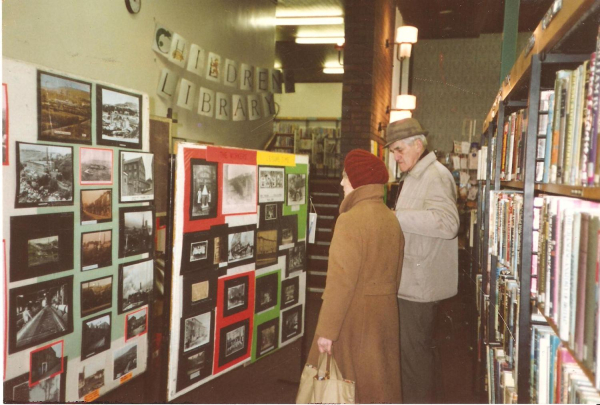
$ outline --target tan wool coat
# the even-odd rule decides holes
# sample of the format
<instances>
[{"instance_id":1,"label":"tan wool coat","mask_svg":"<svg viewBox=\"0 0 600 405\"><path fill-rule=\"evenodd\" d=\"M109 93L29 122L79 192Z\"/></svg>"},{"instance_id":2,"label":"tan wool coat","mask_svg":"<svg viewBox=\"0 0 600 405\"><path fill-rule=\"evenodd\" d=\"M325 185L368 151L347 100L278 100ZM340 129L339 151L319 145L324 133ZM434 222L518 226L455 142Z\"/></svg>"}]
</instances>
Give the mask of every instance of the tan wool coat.
<instances>
[{"instance_id":1,"label":"tan wool coat","mask_svg":"<svg viewBox=\"0 0 600 405\"><path fill-rule=\"evenodd\" d=\"M316 340L321 336L333 341L333 355L344 378L356 381L356 403L401 403L398 305L396 295L401 275L404 241L402 231L394 214L383 202L383 185L366 185L356 189L343 200L330 247L326 286L322 297L323 301L315 335L307 363L317 366L319 354Z\"/></svg>"}]
</instances>

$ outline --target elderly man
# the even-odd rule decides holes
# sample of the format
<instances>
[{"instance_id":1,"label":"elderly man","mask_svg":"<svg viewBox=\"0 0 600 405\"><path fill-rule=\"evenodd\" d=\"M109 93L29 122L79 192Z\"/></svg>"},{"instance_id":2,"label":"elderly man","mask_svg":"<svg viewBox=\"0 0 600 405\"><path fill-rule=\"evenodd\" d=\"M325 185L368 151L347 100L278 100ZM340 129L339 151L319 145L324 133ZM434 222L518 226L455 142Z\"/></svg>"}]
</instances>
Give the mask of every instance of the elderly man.
<instances>
[{"instance_id":1,"label":"elderly man","mask_svg":"<svg viewBox=\"0 0 600 405\"><path fill-rule=\"evenodd\" d=\"M404 259L401 282L398 292L400 327L402 390L405 403L430 403L434 401L434 351L433 330L438 301L457 295L458 273L458 247L457 234L459 227L459 217L456 205L456 187L452 175L436 158L435 153L427 151L427 133L416 119L409 118L391 123L387 130L387 144L402 172L404 180L396 202L395 212L405 237Z\"/></svg>"}]
</instances>

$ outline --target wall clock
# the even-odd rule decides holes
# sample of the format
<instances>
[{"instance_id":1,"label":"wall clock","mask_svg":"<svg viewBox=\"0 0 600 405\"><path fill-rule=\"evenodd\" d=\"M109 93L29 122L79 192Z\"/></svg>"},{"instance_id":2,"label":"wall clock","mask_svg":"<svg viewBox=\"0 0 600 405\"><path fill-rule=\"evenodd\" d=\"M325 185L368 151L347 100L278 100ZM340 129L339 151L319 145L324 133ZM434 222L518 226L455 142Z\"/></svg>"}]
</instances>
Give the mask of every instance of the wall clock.
<instances>
[{"instance_id":1,"label":"wall clock","mask_svg":"<svg viewBox=\"0 0 600 405\"><path fill-rule=\"evenodd\" d=\"M130 13L135 14L139 12L141 8L141 0L125 0L125 2L127 9Z\"/></svg>"}]
</instances>

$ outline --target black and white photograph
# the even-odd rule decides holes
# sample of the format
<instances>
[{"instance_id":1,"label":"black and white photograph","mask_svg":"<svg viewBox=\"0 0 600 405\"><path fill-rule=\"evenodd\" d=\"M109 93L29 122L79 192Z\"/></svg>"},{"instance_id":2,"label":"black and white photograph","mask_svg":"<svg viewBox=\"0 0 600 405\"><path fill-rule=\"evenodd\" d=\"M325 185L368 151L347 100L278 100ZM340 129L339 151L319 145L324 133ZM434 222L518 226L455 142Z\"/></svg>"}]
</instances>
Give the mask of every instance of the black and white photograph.
<instances>
[{"instance_id":1,"label":"black and white photograph","mask_svg":"<svg viewBox=\"0 0 600 405\"><path fill-rule=\"evenodd\" d=\"M249 332L249 318L225 327L220 330L219 337L219 366L223 366L235 360L248 354Z\"/></svg>"},{"instance_id":2,"label":"black and white photograph","mask_svg":"<svg viewBox=\"0 0 600 405\"><path fill-rule=\"evenodd\" d=\"M213 249L212 255L213 261L213 265L218 265L221 263L227 263L228 259L228 224L222 224L220 225L211 226L210 233L212 235Z\"/></svg>"},{"instance_id":3,"label":"black and white photograph","mask_svg":"<svg viewBox=\"0 0 600 405\"><path fill-rule=\"evenodd\" d=\"M207 259L208 251L208 241L202 241L204 242L200 242L192 243L190 247L190 260L191 262L201 260L205 260Z\"/></svg>"},{"instance_id":4,"label":"black and white photograph","mask_svg":"<svg viewBox=\"0 0 600 405\"><path fill-rule=\"evenodd\" d=\"M301 334L302 330L302 304L282 312L282 343L292 338Z\"/></svg>"},{"instance_id":5,"label":"black and white photograph","mask_svg":"<svg viewBox=\"0 0 600 405\"><path fill-rule=\"evenodd\" d=\"M87 271L112 265L112 230L106 230L102 231L82 233L81 238L81 271Z\"/></svg>"},{"instance_id":6,"label":"black and white photograph","mask_svg":"<svg viewBox=\"0 0 600 405\"><path fill-rule=\"evenodd\" d=\"M279 332L279 318L276 318L269 321L263 323L257 326L256 358L260 357L278 348Z\"/></svg>"},{"instance_id":7,"label":"black and white photograph","mask_svg":"<svg viewBox=\"0 0 600 405\"><path fill-rule=\"evenodd\" d=\"M73 287L73 276L65 277L16 288L9 290L9 354L14 353L68 334L73 331L72 299Z\"/></svg>"},{"instance_id":8,"label":"black and white photograph","mask_svg":"<svg viewBox=\"0 0 600 405\"><path fill-rule=\"evenodd\" d=\"M304 271L305 269L306 251L304 242L300 242L293 247L294 248L289 249L288 254L287 269L287 275L299 271Z\"/></svg>"},{"instance_id":9,"label":"black and white photograph","mask_svg":"<svg viewBox=\"0 0 600 405\"><path fill-rule=\"evenodd\" d=\"M104 355L100 356L94 356L88 361L80 365L78 376L78 394L81 399L86 395L94 391L99 389L105 385L105 364L106 360Z\"/></svg>"},{"instance_id":10,"label":"black and white photograph","mask_svg":"<svg viewBox=\"0 0 600 405\"><path fill-rule=\"evenodd\" d=\"M223 194L222 213L225 215L229 214L250 213L256 212L257 200L257 166L251 165L223 164Z\"/></svg>"},{"instance_id":11,"label":"black and white photograph","mask_svg":"<svg viewBox=\"0 0 600 405\"><path fill-rule=\"evenodd\" d=\"M154 153L120 151L119 169L120 183L120 203L146 201L150 201L154 200Z\"/></svg>"},{"instance_id":12,"label":"black and white photograph","mask_svg":"<svg viewBox=\"0 0 600 405\"><path fill-rule=\"evenodd\" d=\"M200 308L205 308L208 306L214 306L216 302L217 286L218 271L214 270L208 270L210 271L194 272L184 274L182 287L183 291L183 313L186 315L194 313L197 314Z\"/></svg>"},{"instance_id":13,"label":"black and white photograph","mask_svg":"<svg viewBox=\"0 0 600 405\"><path fill-rule=\"evenodd\" d=\"M148 308L146 307L126 315L126 330L125 341L129 340L147 333L148 323Z\"/></svg>"},{"instance_id":14,"label":"black and white photograph","mask_svg":"<svg viewBox=\"0 0 600 405\"><path fill-rule=\"evenodd\" d=\"M86 82L38 70L37 74L38 86L38 140L58 142L91 144L92 140L91 119L92 121L91 101L92 85Z\"/></svg>"},{"instance_id":15,"label":"black and white photograph","mask_svg":"<svg viewBox=\"0 0 600 405\"><path fill-rule=\"evenodd\" d=\"M140 206L142 207L120 208L119 213L119 258L127 257L147 253L152 257L155 228L155 215L153 207Z\"/></svg>"},{"instance_id":16,"label":"black and white photograph","mask_svg":"<svg viewBox=\"0 0 600 405\"><path fill-rule=\"evenodd\" d=\"M279 238L280 238L279 245L289 245L296 242L297 238L297 227L298 215L289 215L281 217L279 224L280 232Z\"/></svg>"},{"instance_id":17,"label":"black and white photograph","mask_svg":"<svg viewBox=\"0 0 600 405\"><path fill-rule=\"evenodd\" d=\"M153 276L154 268L152 259L145 259L136 262L128 263L119 265L119 304L118 313L120 314L140 307L148 304L152 295L153 281Z\"/></svg>"},{"instance_id":18,"label":"black and white photograph","mask_svg":"<svg viewBox=\"0 0 600 405\"><path fill-rule=\"evenodd\" d=\"M186 233L183 237L183 243L181 265L181 273L184 273L212 268L215 268L212 251L213 249L213 242L210 231L199 231L201 232Z\"/></svg>"},{"instance_id":19,"label":"black and white photograph","mask_svg":"<svg viewBox=\"0 0 600 405\"><path fill-rule=\"evenodd\" d=\"M137 368L137 352L138 346L136 343L129 345L115 351L113 355L114 365L113 371L114 375L113 379L116 380L126 375L132 371Z\"/></svg>"},{"instance_id":20,"label":"black and white photograph","mask_svg":"<svg viewBox=\"0 0 600 405\"><path fill-rule=\"evenodd\" d=\"M64 342L62 340L35 350L30 353L30 377L29 382L30 386L36 385L41 381L51 377L53 377L63 372L63 362Z\"/></svg>"},{"instance_id":21,"label":"black and white photograph","mask_svg":"<svg viewBox=\"0 0 600 405\"><path fill-rule=\"evenodd\" d=\"M265 207L265 220L268 221L275 220L278 218L277 213L277 204L266 204Z\"/></svg>"},{"instance_id":22,"label":"black and white photograph","mask_svg":"<svg viewBox=\"0 0 600 405\"><path fill-rule=\"evenodd\" d=\"M82 321L82 332L81 355L81 360L86 359L109 349L111 344L111 313L109 312L87 320Z\"/></svg>"},{"instance_id":23,"label":"black and white photograph","mask_svg":"<svg viewBox=\"0 0 600 405\"><path fill-rule=\"evenodd\" d=\"M261 268L272 265L277 263L278 259L278 230L276 227L275 229L257 230L257 238L256 261L256 267Z\"/></svg>"},{"instance_id":24,"label":"black and white photograph","mask_svg":"<svg viewBox=\"0 0 600 405\"><path fill-rule=\"evenodd\" d=\"M183 351L186 352L207 344L210 340L212 327L211 327L213 311L209 311L204 313L184 319L183 340Z\"/></svg>"},{"instance_id":25,"label":"black and white photograph","mask_svg":"<svg viewBox=\"0 0 600 405\"><path fill-rule=\"evenodd\" d=\"M65 379L67 363L67 358L63 357L63 373L57 375L43 380L31 388L29 384L29 372L4 382L4 387L3 395L5 403L65 403Z\"/></svg>"},{"instance_id":26,"label":"black and white photograph","mask_svg":"<svg viewBox=\"0 0 600 405\"><path fill-rule=\"evenodd\" d=\"M73 205L74 192L73 181L73 147L57 146L16 142L17 159L16 182L16 195L15 208Z\"/></svg>"},{"instance_id":27,"label":"black and white photograph","mask_svg":"<svg viewBox=\"0 0 600 405\"><path fill-rule=\"evenodd\" d=\"M255 302L255 314L276 307L278 296L278 285L279 283L278 272L274 272L266 275L257 277L256 280L255 295L256 293Z\"/></svg>"},{"instance_id":28,"label":"black and white photograph","mask_svg":"<svg viewBox=\"0 0 600 405\"><path fill-rule=\"evenodd\" d=\"M204 219L213 218L217 216L218 197L217 173L218 169L217 163L207 161L200 159L191 159L190 164L191 168L190 201L190 220Z\"/></svg>"},{"instance_id":29,"label":"black and white photograph","mask_svg":"<svg viewBox=\"0 0 600 405\"><path fill-rule=\"evenodd\" d=\"M84 317L109 308L112 306L113 282L113 275L82 282L80 286L81 304L81 316Z\"/></svg>"},{"instance_id":30,"label":"black and white photograph","mask_svg":"<svg viewBox=\"0 0 600 405\"><path fill-rule=\"evenodd\" d=\"M246 231L242 231L230 233L228 236L228 263L233 263L253 259L255 256L255 230L248 230Z\"/></svg>"},{"instance_id":31,"label":"black and white photograph","mask_svg":"<svg viewBox=\"0 0 600 405\"><path fill-rule=\"evenodd\" d=\"M110 149L81 147L79 151L80 153L80 185L113 185L113 151Z\"/></svg>"},{"instance_id":32,"label":"black and white photograph","mask_svg":"<svg viewBox=\"0 0 600 405\"><path fill-rule=\"evenodd\" d=\"M283 279L281 286L281 297L280 304L281 310L292 306L298 303L299 297L299 277L293 277L295 278Z\"/></svg>"},{"instance_id":33,"label":"black and white photograph","mask_svg":"<svg viewBox=\"0 0 600 405\"><path fill-rule=\"evenodd\" d=\"M141 137L143 119L142 114L142 96L140 95L97 85L96 92L96 101L97 121L96 140L97 144L102 145L123 147L131 149L142 149L142 135Z\"/></svg>"},{"instance_id":34,"label":"black and white photograph","mask_svg":"<svg viewBox=\"0 0 600 405\"><path fill-rule=\"evenodd\" d=\"M283 202L285 197L284 186L284 168L268 167L259 167L259 203L274 202Z\"/></svg>"},{"instance_id":35,"label":"black and white photograph","mask_svg":"<svg viewBox=\"0 0 600 405\"><path fill-rule=\"evenodd\" d=\"M245 310L248 308L249 278L246 274L246 276L231 278L224 281L224 293L223 312L223 316L227 317Z\"/></svg>"},{"instance_id":36,"label":"black and white photograph","mask_svg":"<svg viewBox=\"0 0 600 405\"><path fill-rule=\"evenodd\" d=\"M91 225L101 223L112 222L112 189L104 189L80 190L81 199L80 212L80 217L81 225Z\"/></svg>"},{"instance_id":37,"label":"black and white photograph","mask_svg":"<svg viewBox=\"0 0 600 405\"><path fill-rule=\"evenodd\" d=\"M212 353L213 347L205 347L194 353L187 354L180 357L179 364L179 371L177 379L177 389L178 391L212 374Z\"/></svg>"},{"instance_id":38,"label":"black and white photograph","mask_svg":"<svg viewBox=\"0 0 600 405\"><path fill-rule=\"evenodd\" d=\"M306 174L296 174L288 173L287 178L287 205L290 206L302 205L306 203Z\"/></svg>"}]
</instances>

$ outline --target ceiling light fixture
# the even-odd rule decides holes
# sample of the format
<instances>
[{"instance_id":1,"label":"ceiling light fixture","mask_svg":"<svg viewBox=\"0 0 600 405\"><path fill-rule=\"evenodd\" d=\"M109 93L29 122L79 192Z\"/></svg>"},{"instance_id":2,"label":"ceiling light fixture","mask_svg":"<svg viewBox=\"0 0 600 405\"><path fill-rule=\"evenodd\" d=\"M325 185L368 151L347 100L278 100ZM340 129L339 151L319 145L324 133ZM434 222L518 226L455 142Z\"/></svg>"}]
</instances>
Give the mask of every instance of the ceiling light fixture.
<instances>
[{"instance_id":1,"label":"ceiling light fixture","mask_svg":"<svg viewBox=\"0 0 600 405\"><path fill-rule=\"evenodd\" d=\"M397 96L396 101L396 109L403 110L414 110L416 107L416 96L407 94L402 94Z\"/></svg>"},{"instance_id":2,"label":"ceiling light fixture","mask_svg":"<svg viewBox=\"0 0 600 405\"><path fill-rule=\"evenodd\" d=\"M344 68L340 66L341 67L327 67L323 68L323 73L328 74L343 74L344 72Z\"/></svg>"},{"instance_id":3,"label":"ceiling light fixture","mask_svg":"<svg viewBox=\"0 0 600 405\"><path fill-rule=\"evenodd\" d=\"M295 26L302 25L339 25L344 24L344 18L340 16L323 16L319 17L275 17L275 25L291 25Z\"/></svg>"},{"instance_id":4,"label":"ceiling light fixture","mask_svg":"<svg viewBox=\"0 0 600 405\"><path fill-rule=\"evenodd\" d=\"M393 122L412 117L412 112L407 110L392 110L390 114L390 124Z\"/></svg>"},{"instance_id":5,"label":"ceiling light fixture","mask_svg":"<svg viewBox=\"0 0 600 405\"><path fill-rule=\"evenodd\" d=\"M408 26L402 26L398 28L396 34L395 44L399 45L398 57L402 58L406 57L410 57L411 53L412 45L417 42L418 34L418 30L416 27Z\"/></svg>"},{"instance_id":6,"label":"ceiling light fixture","mask_svg":"<svg viewBox=\"0 0 600 405\"><path fill-rule=\"evenodd\" d=\"M298 44L333 44L342 45L346 42L344 37L297 37L294 41Z\"/></svg>"}]
</instances>

